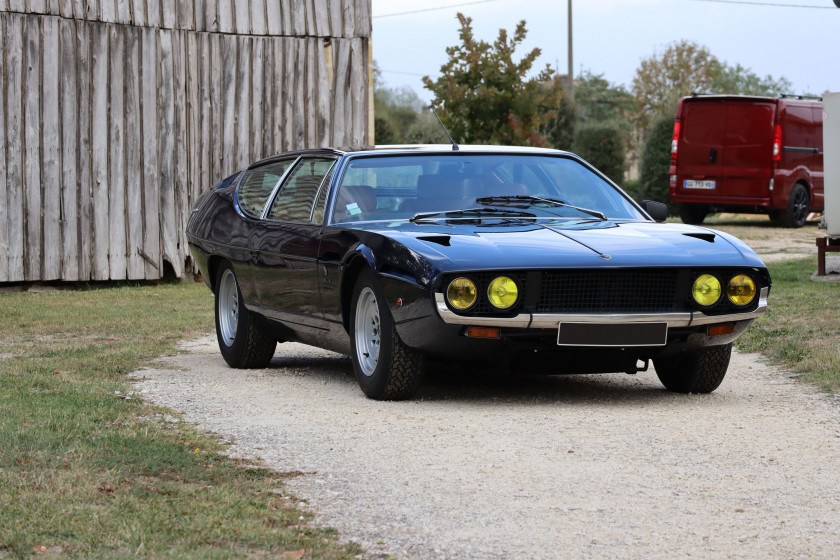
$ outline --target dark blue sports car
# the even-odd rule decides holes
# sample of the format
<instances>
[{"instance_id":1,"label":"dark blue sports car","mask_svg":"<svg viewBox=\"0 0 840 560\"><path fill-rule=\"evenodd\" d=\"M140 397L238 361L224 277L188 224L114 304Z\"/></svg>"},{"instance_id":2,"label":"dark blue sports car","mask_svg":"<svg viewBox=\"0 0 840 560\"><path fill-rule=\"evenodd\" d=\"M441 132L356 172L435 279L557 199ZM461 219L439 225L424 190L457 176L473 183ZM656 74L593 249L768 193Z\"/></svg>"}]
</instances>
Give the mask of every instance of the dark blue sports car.
<instances>
[{"instance_id":1,"label":"dark blue sports car","mask_svg":"<svg viewBox=\"0 0 840 560\"><path fill-rule=\"evenodd\" d=\"M408 399L419 385L428 359L459 360L515 372L564 374L645 371L651 360L664 387L677 392L711 392L720 385L728 367L732 343L766 307L771 282L765 266L751 249L732 236L706 228L665 223L665 206L652 201L638 204L596 170L572 153L543 149L476 146L413 146L297 151L262 160L222 181L199 199L187 227L190 249L204 280L215 294L216 333L223 358L234 368L266 367L280 341L297 341L351 355L358 384L367 396L377 399Z\"/></svg>"}]
</instances>

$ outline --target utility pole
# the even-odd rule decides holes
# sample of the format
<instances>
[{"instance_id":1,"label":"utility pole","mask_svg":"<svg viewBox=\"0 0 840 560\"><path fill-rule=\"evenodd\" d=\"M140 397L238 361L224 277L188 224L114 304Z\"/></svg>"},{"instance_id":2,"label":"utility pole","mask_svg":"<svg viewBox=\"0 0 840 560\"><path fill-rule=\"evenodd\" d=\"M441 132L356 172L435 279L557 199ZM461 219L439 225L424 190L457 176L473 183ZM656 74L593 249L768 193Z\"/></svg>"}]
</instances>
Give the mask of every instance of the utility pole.
<instances>
[{"instance_id":1,"label":"utility pole","mask_svg":"<svg viewBox=\"0 0 840 560\"><path fill-rule=\"evenodd\" d=\"M573 44L572 21L572 0L568 0L568 83L569 81L568 90L568 95L569 101L574 102L574 85L573 62ZM836 2L840 2L840 0L835 0Z\"/></svg>"}]
</instances>

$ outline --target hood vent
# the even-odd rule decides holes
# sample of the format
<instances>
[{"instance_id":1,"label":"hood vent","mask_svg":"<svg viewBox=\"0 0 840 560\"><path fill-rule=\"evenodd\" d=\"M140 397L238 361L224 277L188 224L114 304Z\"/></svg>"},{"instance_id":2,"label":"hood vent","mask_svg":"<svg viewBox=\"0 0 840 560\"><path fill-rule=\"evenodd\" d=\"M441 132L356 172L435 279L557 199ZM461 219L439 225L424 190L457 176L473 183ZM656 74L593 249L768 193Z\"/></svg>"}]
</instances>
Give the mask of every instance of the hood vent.
<instances>
[{"instance_id":1,"label":"hood vent","mask_svg":"<svg viewBox=\"0 0 840 560\"><path fill-rule=\"evenodd\" d=\"M705 241L710 243L714 243L716 236L714 233L684 233L683 235Z\"/></svg>"},{"instance_id":2,"label":"hood vent","mask_svg":"<svg viewBox=\"0 0 840 560\"><path fill-rule=\"evenodd\" d=\"M438 244L442 246L449 247L450 245L450 236L446 235L436 235L434 236L424 236L418 237L419 240L428 242Z\"/></svg>"}]
</instances>

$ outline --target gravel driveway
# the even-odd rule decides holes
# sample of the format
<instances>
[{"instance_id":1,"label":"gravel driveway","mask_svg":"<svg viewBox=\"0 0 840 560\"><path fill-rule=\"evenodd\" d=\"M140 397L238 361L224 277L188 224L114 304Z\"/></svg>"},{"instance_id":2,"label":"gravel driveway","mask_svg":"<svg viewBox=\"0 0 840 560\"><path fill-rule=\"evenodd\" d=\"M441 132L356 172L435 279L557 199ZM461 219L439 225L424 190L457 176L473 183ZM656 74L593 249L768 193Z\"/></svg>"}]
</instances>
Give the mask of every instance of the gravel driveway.
<instances>
[{"instance_id":1,"label":"gravel driveway","mask_svg":"<svg viewBox=\"0 0 840 560\"><path fill-rule=\"evenodd\" d=\"M423 387L417 401L378 402L365 399L355 383L348 358L289 342L279 346L270 370L242 371L227 368L212 337L190 343L188 353L159 361L159 368L140 370L136 386L145 398L185 413L185 418L232 441L233 455L261 459L268 468L306 473L288 481L288 486L316 514L318 522L339 529L343 540L360 542L372 556L390 554L413 559L568 558L840 558L840 400L792 380L790 373L764 364L757 355L735 353L724 385L711 395L676 395L664 391L654 373L559 377L489 378L459 371L438 371Z\"/></svg>"}]
</instances>

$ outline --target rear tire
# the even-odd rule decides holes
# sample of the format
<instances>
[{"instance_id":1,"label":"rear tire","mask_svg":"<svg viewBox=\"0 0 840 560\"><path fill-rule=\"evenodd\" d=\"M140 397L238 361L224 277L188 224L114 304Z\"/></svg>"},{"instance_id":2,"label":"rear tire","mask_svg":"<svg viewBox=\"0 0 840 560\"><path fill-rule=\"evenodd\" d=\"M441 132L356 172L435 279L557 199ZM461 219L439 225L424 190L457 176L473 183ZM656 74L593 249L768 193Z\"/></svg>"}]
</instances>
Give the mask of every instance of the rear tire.
<instances>
[{"instance_id":1,"label":"rear tire","mask_svg":"<svg viewBox=\"0 0 840 560\"><path fill-rule=\"evenodd\" d=\"M425 366L424 356L405 345L398 335L384 294L370 269L364 267L356 281L351 304L350 329L353 366L358 384L367 397L378 400L401 400L411 398L421 382Z\"/></svg>"},{"instance_id":2,"label":"rear tire","mask_svg":"<svg viewBox=\"0 0 840 560\"><path fill-rule=\"evenodd\" d=\"M796 183L791 191L787 208L780 213L779 220L782 226L790 228L798 228L803 226L806 222L809 211L809 196L806 187L800 183Z\"/></svg>"},{"instance_id":3,"label":"rear tire","mask_svg":"<svg viewBox=\"0 0 840 560\"><path fill-rule=\"evenodd\" d=\"M215 299L215 316L217 339L222 356L230 367L245 369L267 367L276 349L277 340L268 334L266 329L254 321L244 304L235 274L229 263L223 263L216 274Z\"/></svg>"},{"instance_id":4,"label":"rear tire","mask_svg":"<svg viewBox=\"0 0 840 560\"><path fill-rule=\"evenodd\" d=\"M724 345L714 346L683 353L675 357L654 359L654 365L658 378L668 390L680 393L709 393L715 390L722 382L726 374L731 356L732 343Z\"/></svg>"},{"instance_id":5,"label":"rear tire","mask_svg":"<svg viewBox=\"0 0 840 560\"><path fill-rule=\"evenodd\" d=\"M684 224L698 225L702 223L709 212L702 206L685 204L679 204L679 216Z\"/></svg>"}]
</instances>

